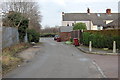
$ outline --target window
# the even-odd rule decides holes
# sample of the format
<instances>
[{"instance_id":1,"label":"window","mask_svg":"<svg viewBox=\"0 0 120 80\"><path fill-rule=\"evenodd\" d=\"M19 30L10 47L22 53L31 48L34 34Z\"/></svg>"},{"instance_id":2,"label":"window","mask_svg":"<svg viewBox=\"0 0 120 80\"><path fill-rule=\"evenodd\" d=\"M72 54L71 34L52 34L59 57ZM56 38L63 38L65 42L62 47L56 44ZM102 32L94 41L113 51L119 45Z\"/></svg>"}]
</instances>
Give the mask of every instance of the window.
<instances>
[{"instance_id":1,"label":"window","mask_svg":"<svg viewBox=\"0 0 120 80\"><path fill-rule=\"evenodd\" d=\"M72 26L74 26L74 23L72 23Z\"/></svg>"},{"instance_id":2,"label":"window","mask_svg":"<svg viewBox=\"0 0 120 80\"><path fill-rule=\"evenodd\" d=\"M69 26L69 24L66 25Z\"/></svg>"},{"instance_id":3,"label":"window","mask_svg":"<svg viewBox=\"0 0 120 80\"><path fill-rule=\"evenodd\" d=\"M101 26L99 24L97 28L99 30L101 30Z\"/></svg>"},{"instance_id":4,"label":"window","mask_svg":"<svg viewBox=\"0 0 120 80\"><path fill-rule=\"evenodd\" d=\"M97 28L99 30L103 30L103 26L98 25Z\"/></svg>"}]
</instances>

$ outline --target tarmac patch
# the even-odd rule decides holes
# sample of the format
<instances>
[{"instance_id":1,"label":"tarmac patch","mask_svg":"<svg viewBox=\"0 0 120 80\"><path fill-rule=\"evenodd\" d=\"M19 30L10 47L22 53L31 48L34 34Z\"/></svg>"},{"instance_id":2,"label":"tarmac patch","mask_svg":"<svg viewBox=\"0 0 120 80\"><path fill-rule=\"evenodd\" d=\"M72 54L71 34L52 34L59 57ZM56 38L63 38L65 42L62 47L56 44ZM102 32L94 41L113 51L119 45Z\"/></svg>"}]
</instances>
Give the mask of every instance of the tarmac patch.
<instances>
[{"instance_id":1,"label":"tarmac patch","mask_svg":"<svg viewBox=\"0 0 120 80\"><path fill-rule=\"evenodd\" d=\"M83 61L89 61L89 59L85 58L81 58L78 60Z\"/></svg>"}]
</instances>

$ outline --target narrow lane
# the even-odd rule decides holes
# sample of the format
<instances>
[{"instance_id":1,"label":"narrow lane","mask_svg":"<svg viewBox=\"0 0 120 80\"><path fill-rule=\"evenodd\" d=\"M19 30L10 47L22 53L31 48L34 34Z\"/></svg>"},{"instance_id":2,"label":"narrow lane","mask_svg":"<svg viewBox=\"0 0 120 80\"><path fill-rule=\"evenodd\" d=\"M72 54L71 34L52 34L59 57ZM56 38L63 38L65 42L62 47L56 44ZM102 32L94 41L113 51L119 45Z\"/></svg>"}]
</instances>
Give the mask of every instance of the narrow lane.
<instances>
[{"instance_id":1,"label":"narrow lane","mask_svg":"<svg viewBox=\"0 0 120 80\"><path fill-rule=\"evenodd\" d=\"M68 45L65 44L61 42L57 42L55 41L51 38L43 38L39 40L42 42L43 42L43 46L40 47L40 51L34 59L33 59L28 63L14 70L5 76L8 78L101 78L103 77L100 72L99 72L97 68L90 59L76 48L72 46Z\"/></svg>"}]
</instances>

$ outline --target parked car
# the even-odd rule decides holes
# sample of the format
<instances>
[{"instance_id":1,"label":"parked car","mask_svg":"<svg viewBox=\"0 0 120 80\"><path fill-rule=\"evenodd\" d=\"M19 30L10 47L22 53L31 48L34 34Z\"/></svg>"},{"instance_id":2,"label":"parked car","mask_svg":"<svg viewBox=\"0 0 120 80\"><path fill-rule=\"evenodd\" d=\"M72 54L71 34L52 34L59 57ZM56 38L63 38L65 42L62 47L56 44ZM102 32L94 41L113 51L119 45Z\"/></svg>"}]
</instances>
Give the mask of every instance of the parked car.
<instances>
[{"instance_id":1,"label":"parked car","mask_svg":"<svg viewBox=\"0 0 120 80\"><path fill-rule=\"evenodd\" d=\"M59 38L59 35L55 35L54 38L54 40L58 40L56 39Z\"/></svg>"}]
</instances>

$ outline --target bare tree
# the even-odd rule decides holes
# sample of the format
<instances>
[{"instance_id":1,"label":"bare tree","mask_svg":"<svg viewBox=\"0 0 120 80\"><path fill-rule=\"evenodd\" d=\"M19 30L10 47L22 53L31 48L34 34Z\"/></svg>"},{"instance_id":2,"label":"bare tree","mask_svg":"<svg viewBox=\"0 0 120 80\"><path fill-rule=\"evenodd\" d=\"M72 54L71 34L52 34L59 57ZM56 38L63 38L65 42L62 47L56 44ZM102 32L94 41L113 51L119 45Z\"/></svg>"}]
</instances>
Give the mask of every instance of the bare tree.
<instances>
[{"instance_id":1,"label":"bare tree","mask_svg":"<svg viewBox=\"0 0 120 80\"><path fill-rule=\"evenodd\" d=\"M4 13L8 13L10 11L18 12L22 13L23 16L29 19L30 23L29 21L29 28L32 28L39 32L41 27L41 24L40 24L42 16L41 15L40 9L39 8L39 4L38 6L37 2L22 2L21 0L18 2L13 1L11 2L4 2L2 5L2 10Z\"/></svg>"}]
</instances>

